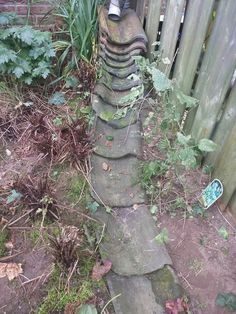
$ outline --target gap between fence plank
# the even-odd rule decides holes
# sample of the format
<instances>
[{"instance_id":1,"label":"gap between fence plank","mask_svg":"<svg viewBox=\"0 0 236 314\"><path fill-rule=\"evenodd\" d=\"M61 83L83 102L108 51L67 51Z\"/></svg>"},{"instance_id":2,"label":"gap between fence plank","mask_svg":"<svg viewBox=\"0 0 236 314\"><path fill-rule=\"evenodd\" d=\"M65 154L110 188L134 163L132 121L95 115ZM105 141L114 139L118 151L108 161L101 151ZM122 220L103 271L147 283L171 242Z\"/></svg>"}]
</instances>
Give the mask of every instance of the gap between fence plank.
<instances>
[{"instance_id":1,"label":"gap between fence plank","mask_svg":"<svg viewBox=\"0 0 236 314\"><path fill-rule=\"evenodd\" d=\"M227 2L221 1L217 11L216 22L207 49L196 85L194 95L199 100L199 104L193 123L191 134L195 139L210 138L216 122L220 110L231 81L236 65L236 40L235 36L236 22L236 0L228 0ZM187 120L192 119L192 117L188 115Z\"/></svg>"},{"instance_id":2,"label":"gap between fence plank","mask_svg":"<svg viewBox=\"0 0 236 314\"><path fill-rule=\"evenodd\" d=\"M156 41L158 32L159 23L160 19L161 1L162 0L149 0L147 17L146 24L146 28L145 28L148 39L148 57L151 58L152 56L152 52L156 51L155 50L155 46L153 46L153 43Z\"/></svg>"},{"instance_id":3,"label":"gap between fence plank","mask_svg":"<svg viewBox=\"0 0 236 314\"><path fill-rule=\"evenodd\" d=\"M180 45L173 76L176 80L178 85L185 94L190 95L191 90L196 72L203 46L214 3L214 0L193 0L188 3L186 10L184 23L183 30L181 36ZM185 108L182 107L178 109L182 117L182 115Z\"/></svg>"},{"instance_id":4,"label":"gap between fence plank","mask_svg":"<svg viewBox=\"0 0 236 314\"><path fill-rule=\"evenodd\" d=\"M160 44L161 60L159 65L159 69L164 72L168 77L171 69L169 64L166 64L165 60L167 57L172 65L173 63L173 59L175 52L176 45L178 38L179 31L184 10L185 0L168 0L164 21L161 34Z\"/></svg>"}]
</instances>

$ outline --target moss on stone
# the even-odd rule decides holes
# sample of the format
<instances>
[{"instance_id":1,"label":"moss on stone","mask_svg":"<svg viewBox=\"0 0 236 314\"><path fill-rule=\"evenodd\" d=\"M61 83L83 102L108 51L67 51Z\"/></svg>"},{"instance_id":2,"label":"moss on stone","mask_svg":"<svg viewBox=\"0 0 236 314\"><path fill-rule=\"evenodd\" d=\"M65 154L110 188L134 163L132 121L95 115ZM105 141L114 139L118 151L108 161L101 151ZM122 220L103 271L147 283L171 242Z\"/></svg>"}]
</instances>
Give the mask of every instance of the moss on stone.
<instances>
[{"instance_id":1,"label":"moss on stone","mask_svg":"<svg viewBox=\"0 0 236 314\"><path fill-rule=\"evenodd\" d=\"M164 306L166 301L169 300L175 300L175 299L183 297L185 295L184 290L179 283L176 275L171 267L166 265L166 266L159 270L151 274L149 277L152 283L152 287L158 303L160 303Z\"/></svg>"}]
</instances>

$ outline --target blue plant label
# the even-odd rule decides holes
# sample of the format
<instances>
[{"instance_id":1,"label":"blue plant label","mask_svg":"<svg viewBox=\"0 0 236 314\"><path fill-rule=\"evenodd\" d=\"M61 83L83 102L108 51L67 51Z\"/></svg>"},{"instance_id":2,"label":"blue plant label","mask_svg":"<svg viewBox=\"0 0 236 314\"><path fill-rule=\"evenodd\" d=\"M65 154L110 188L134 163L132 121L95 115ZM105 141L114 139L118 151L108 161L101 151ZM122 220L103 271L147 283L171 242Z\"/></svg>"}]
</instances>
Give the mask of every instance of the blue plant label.
<instances>
[{"instance_id":1,"label":"blue plant label","mask_svg":"<svg viewBox=\"0 0 236 314\"><path fill-rule=\"evenodd\" d=\"M200 202L203 203L204 208L207 209L212 205L222 196L223 192L223 186L220 180L218 179L214 179L203 191L202 193Z\"/></svg>"}]
</instances>

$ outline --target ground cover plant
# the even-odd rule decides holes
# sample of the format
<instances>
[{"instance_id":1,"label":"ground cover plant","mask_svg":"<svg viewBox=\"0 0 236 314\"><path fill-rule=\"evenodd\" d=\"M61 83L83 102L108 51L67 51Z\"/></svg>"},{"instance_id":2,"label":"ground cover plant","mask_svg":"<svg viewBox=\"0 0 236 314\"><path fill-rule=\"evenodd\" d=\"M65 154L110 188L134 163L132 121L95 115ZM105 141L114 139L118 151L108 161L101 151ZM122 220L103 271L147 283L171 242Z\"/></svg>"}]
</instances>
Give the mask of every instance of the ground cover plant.
<instances>
[{"instance_id":1,"label":"ground cover plant","mask_svg":"<svg viewBox=\"0 0 236 314\"><path fill-rule=\"evenodd\" d=\"M15 26L17 16L10 14L0 14L1 55L0 60L0 144L1 154L0 171L1 195L0 226L1 230L0 243L0 270L7 262L14 267L16 280L12 286L7 280L0 283L1 305L13 314L20 306L22 313L56 313L61 312L72 313L89 310L97 313L96 308L108 313L106 304L110 298L102 278L110 267L100 264L93 227L98 222L90 217L87 207L89 203L87 190L89 167L88 156L92 152L91 127L93 120L90 99L96 77L96 63L97 1L84 1L81 8L81 1L70 1L70 3L62 3L58 10L71 9L73 5L82 9L86 17L83 21L76 10L71 11L76 19L76 26L70 20L62 19L63 31L53 36L48 32L39 31L29 24L30 19L26 20L26 25ZM66 40L73 41L66 52L58 49L58 43ZM95 266L95 274L100 273L99 278L92 272ZM55 80L59 72L61 79ZM77 36L83 34L83 40ZM13 298L15 292L19 297ZM9 287L8 294L5 287Z\"/></svg>"},{"instance_id":2,"label":"ground cover plant","mask_svg":"<svg viewBox=\"0 0 236 314\"><path fill-rule=\"evenodd\" d=\"M136 62L139 66L141 75L145 83L146 97L139 100L143 111L144 161L140 171L140 181L149 198L149 208L158 228L155 240L166 245L173 261L175 269L182 284L190 298L190 307L187 313L230 313L234 305L235 277L231 280L228 275L234 262L235 235L236 229L230 222L230 217L226 214L221 212L217 203L210 208L206 211L198 201L202 191L211 180L210 176L212 169L211 165L204 165L203 161L206 152L214 152L216 145L211 141L203 139L197 143L190 135L184 133L183 122L180 117L178 108L184 105L189 111L197 105L197 100L185 95L179 90L174 81L169 80L164 74L158 70L158 62L150 62L143 58L137 58ZM167 304L167 309L171 309L170 304L175 308L176 313L178 313L176 300Z\"/></svg>"}]
</instances>

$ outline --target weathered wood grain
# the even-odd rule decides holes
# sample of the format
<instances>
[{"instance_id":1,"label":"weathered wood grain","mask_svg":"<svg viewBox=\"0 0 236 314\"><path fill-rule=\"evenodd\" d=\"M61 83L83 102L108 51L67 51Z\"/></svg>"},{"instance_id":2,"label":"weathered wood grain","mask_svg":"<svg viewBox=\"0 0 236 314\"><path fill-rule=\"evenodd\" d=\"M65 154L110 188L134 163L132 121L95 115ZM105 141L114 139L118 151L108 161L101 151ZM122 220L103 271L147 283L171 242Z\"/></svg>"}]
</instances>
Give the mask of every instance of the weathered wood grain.
<instances>
[{"instance_id":1,"label":"weathered wood grain","mask_svg":"<svg viewBox=\"0 0 236 314\"><path fill-rule=\"evenodd\" d=\"M235 173L236 165L236 151L235 147L236 141L236 125L235 123L221 150L221 154L215 166L215 171L214 169L213 176L214 178L218 178L222 181L224 188L224 192L221 198L221 202L223 205L223 207L227 207L228 204L235 190L236 184L236 177Z\"/></svg>"},{"instance_id":2,"label":"weathered wood grain","mask_svg":"<svg viewBox=\"0 0 236 314\"><path fill-rule=\"evenodd\" d=\"M194 118L193 124L191 132L192 136L197 139L204 138L209 138L212 134L220 110L231 81L232 76L236 66L236 37L235 33L236 25L236 0L228 0L226 1L221 1L217 13L215 25L204 57L194 92L194 96L199 99L199 104L198 109Z\"/></svg>"},{"instance_id":3,"label":"weathered wood grain","mask_svg":"<svg viewBox=\"0 0 236 314\"><path fill-rule=\"evenodd\" d=\"M236 120L236 82L233 87L225 105L225 109L219 122L217 126L212 139L217 145L217 150L207 156L205 162L208 164L214 165L221 156L222 147L227 138L235 124ZM232 143L232 144L236 150L236 143Z\"/></svg>"},{"instance_id":4,"label":"weathered wood grain","mask_svg":"<svg viewBox=\"0 0 236 314\"><path fill-rule=\"evenodd\" d=\"M184 93L188 95L190 94L196 72L197 67L202 49L207 30L208 25L212 10L214 2L214 0L191 0L188 4L186 10L183 31L182 31L180 44L173 76L176 79L177 83ZM180 110L181 116L185 108L182 107L178 109Z\"/></svg>"},{"instance_id":5,"label":"weathered wood grain","mask_svg":"<svg viewBox=\"0 0 236 314\"><path fill-rule=\"evenodd\" d=\"M173 63L173 58L175 53L176 45L178 38L181 21L184 12L185 0L168 0L164 22L161 34L160 44L161 60L159 68L162 72L164 72L168 77ZM166 64L165 60L169 60L171 64Z\"/></svg>"},{"instance_id":6,"label":"weathered wood grain","mask_svg":"<svg viewBox=\"0 0 236 314\"><path fill-rule=\"evenodd\" d=\"M152 55L152 53L155 49L155 46L153 46L153 43L156 41L157 37L158 30L160 18L161 2L161 0L149 0L147 17L146 24L146 28L145 28L148 39L148 55L149 59Z\"/></svg>"}]
</instances>

